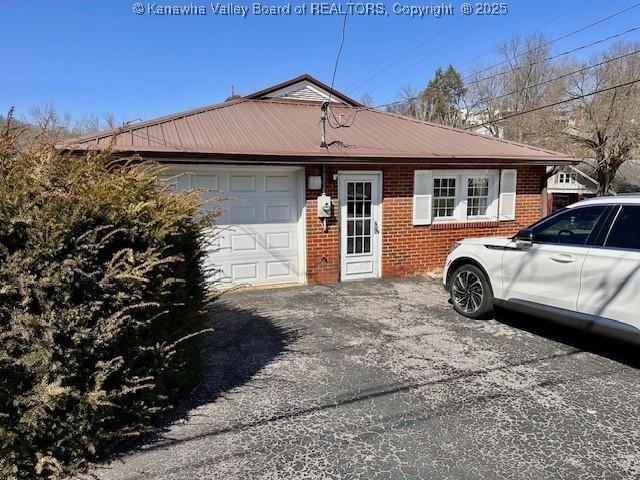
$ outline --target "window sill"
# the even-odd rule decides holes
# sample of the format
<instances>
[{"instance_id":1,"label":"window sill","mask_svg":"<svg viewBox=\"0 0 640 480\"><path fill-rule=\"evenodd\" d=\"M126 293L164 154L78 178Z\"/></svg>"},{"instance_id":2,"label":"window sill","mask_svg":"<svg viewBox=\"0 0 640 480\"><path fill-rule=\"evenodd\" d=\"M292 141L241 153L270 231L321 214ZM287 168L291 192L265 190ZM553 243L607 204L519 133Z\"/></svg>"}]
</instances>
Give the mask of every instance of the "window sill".
<instances>
[{"instance_id":1,"label":"window sill","mask_svg":"<svg viewBox=\"0 0 640 480\"><path fill-rule=\"evenodd\" d=\"M491 228L500 226L504 222L500 222L497 220L489 219L491 220L483 220L461 221L448 221L436 222L432 223L431 228L435 230L461 229L478 227L479 228Z\"/></svg>"}]
</instances>

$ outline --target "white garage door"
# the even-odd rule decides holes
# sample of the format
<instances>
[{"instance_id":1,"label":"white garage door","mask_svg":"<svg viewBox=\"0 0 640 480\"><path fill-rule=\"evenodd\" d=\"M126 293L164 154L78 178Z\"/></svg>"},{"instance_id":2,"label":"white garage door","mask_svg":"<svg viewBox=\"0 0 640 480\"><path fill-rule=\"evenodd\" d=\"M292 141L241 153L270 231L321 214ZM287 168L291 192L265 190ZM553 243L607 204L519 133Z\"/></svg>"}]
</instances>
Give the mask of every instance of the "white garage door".
<instances>
[{"instance_id":1,"label":"white garage door","mask_svg":"<svg viewBox=\"0 0 640 480\"><path fill-rule=\"evenodd\" d=\"M302 280L299 242L300 238L302 203L300 199L302 173L300 168L274 167L257 168L251 167L184 166L179 188L208 188L216 190L226 198L221 204L225 213L217 219L218 229L217 236L207 259L207 266L212 271L211 278L217 287L226 288L234 286L275 284L298 282Z\"/></svg>"}]
</instances>

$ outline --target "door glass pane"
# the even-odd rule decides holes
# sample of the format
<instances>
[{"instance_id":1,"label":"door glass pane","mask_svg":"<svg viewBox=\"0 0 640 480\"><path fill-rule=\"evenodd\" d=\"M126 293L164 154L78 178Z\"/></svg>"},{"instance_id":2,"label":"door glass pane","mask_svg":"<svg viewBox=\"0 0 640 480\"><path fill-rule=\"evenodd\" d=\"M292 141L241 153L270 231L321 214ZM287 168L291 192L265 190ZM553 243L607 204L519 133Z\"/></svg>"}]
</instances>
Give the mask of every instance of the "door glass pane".
<instances>
[{"instance_id":1,"label":"door glass pane","mask_svg":"<svg viewBox=\"0 0 640 480\"><path fill-rule=\"evenodd\" d=\"M347 241L347 253L349 254L353 254L354 252L354 238L348 238Z\"/></svg>"},{"instance_id":2,"label":"door glass pane","mask_svg":"<svg viewBox=\"0 0 640 480\"><path fill-rule=\"evenodd\" d=\"M634 249L640 250L640 207L636 206L623 206L607 238L606 243L606 247Z\"/></svg>"},{"instance_id":3,"label":"door glass pane","mask_svg":"<svg viewBox=\"0 0 640 480\"><path fill-rule=\"evenodd\" d=\"M362 254L371 253L371 247L372 225L371 221L372 207L372 200L371 196L372 188L372 182L347 182L347 190L348 194L347 201L347 254Z\"/></svg>"},{"instance_id":4,"label":"door glass pane","mask_svg":"<svg viewBox=\"0 0 640 480\"><path fill-rule=\"evenodd\" d=\"M586 207L570 208L533 227L534 241L545 243L554 243L570 245L584 245L600 217L607 207L603 206L592 206Z\"/></svg>"}]
</instances>

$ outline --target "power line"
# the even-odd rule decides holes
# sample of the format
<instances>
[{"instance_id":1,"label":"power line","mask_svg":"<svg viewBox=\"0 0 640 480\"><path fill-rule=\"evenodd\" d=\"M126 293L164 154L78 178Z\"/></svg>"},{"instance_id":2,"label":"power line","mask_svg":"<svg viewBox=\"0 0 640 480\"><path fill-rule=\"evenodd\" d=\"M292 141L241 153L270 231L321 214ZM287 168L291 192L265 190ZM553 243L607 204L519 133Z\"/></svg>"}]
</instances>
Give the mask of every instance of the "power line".
<instances>
[{"instance_id":1,"label":"power line","mask_svg":"<svg viewBox=\"0 0 640 480\"><path fill-rule=\"evenodd\" d=\"M549 57L527 64L516 67L509 70L502 71L492 75L471 81L470 83L477 83L488 80L529 67L567 55L593 46L625 35L634 31L640 30L640 26L637 26L624 31L575 48ZM463 78L463 80L467 79L474 75L476 75L481 72L477 72ZM507 62L506 60L503 64Z\"/></svg>"},{"instance_id":2,"label":"power line","mask_svg":"<svg viewBox=\"0 0 640 480\"><path fill-rule=\"evenodd\" d=\"M368 83L373 80L386 71L409 56L414 52L423 46L448 29L456 23L457 23L461 20L456 20L451 22L417 45L395 60L394 60L379 70L369 77L364 81L359 83L353 88L349 91L354 92L358 90Z\"/></svg>"},{"instance_id":3,"label":"power line","mask_svg":"<svg viewBox=\"0 0 640 480\"><path fill-rule=\"evenodd\" d=\"M472 83L478 83L481 81L487 80L519 70L534 65L543 61L549 61L568 54L612 39L637 30L640 30L640 26L638 26L633 28L605 38L596 41L586 45L583 45L569 51L556 55L552 56L540 61L525 65L490 76L471 82ZM387 107L395 105L400 105L407 102L421 98L421 94L416 96L407 98L401 100L388 103L372 107L376 109Z\"/></svg>"},{"instance_id":4,"label":"power line","mask_svg":"<svg viewBox=\"0 0 640 480\"><path fill-rule=\"evenodd\" d=\"M478 101L467 108L469 110L483 103L503 98L520 93L524 92L530 89L538 87L552 82L558 80L569 77L578 73L580 73L590 69L604 65L614 61L618 60L640 53L640 50L636 50L631 52L590 65L584 67L538 83L533 85L528 86L522 89L510 92Z\"/></svg>"},{"instance_id":5,"label":"power line","mask_svg":"<svg viewBox=\"0 0 640 480\"><path fill-rule=\"evenodd\" d=\"M479 101L466 108L469 110L483 103L489 102L527 91L528 90L580 73L627 57L640 53L640 50L634 50L634 51L615 57L593 64L581 68L535 84L526 87L521 89L485 99ZM421 98L421 96L415 96L400 101L374 107L357 108L345 123L340 125L342 127L350 127L355 121L357 114L360 110L366 110L377 109L388 106L405 103ZM481 125L474 125L473 128L480 126Z\"/></svg>"},{"instance_id":6,"label":"power line","mask_svg":"<svg viewBox=\"0 0 640 480\"><path fill-rule=\"evenodd\" d=\"M563 35L524 52L511 58L485 68L473 74L463 78L465 80L470 77L484 72L505 64L512 60L516 59L537 50L550 45L567 38L608 20L640 6L640 2L616 12L606 17L591 23L567 34Z\"/></svg>"},{"instance_id":7,"label":"power line","mask_svg":"<svg viewBox=\"0 0 640 480\"><path fill-rule=\"evenodd\" d=\"M505 64L512 60L520 57L544 47L555 43L581 32L640 6L640 2L613 13L604 18L598 20L571 32L544 43L532 49L528 50L509 59L488 67L463 78L464 80L478 74L492 69ZM405 54L391 62L368 78L363 82L358 83L351 91L355 92L387 70L406 58L444 31L454 25L458 21L454 21L449 24L422 42L411 49Z\"/></svg>"},{"instance_id":8,"label":"power line","mask_svg":"<svg viewBox=\"0 0 640 480\"><path fill-rule=\"evenodd\" d=\"M338 65L341 53L344 45L346 28L347 15L345 12L342 27L342 35L340 45L337 53L333 71L330 91L328 101L330 104L334 88L334 84Z\"/></svg>"},{"instance_id":9,"label":"power line","mask_svg":"<svg viewBox=\"0 0 640 480\"><path fill-rule=\"evenodd\" d=\"M585 94L579 95L563 100L516 113L490 121L484 122L483 123L471 126L465 128L465 130L476 129L483 126L510 119L519 116L567 103L601 93L631 85L640 82L640 79L636 79L631 81L606 88L601 89Z\"/></svg>"}]
</instances>

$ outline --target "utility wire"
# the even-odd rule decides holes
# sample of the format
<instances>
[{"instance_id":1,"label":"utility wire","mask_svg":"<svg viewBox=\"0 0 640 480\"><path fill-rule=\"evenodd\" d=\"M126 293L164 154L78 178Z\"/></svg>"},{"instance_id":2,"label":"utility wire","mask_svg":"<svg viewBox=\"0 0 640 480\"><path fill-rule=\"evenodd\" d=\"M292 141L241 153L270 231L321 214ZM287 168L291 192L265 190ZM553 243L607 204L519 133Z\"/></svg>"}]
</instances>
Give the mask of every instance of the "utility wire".
<instances>
[{"instance_id":1,"label":"utility wire","mask_svg":"<svg viewBox=\"0 0 640 480\"><path fill-rule=\"evenodd\" d=\"M526 51L511 58L485 68L473 74L463 78L463 81L472 76L479 74L510 62L510 61L542 48L550 45L567 38L608 20L640 6L640 2L616 12L606 17L591 23L567 34L561 36L547 42L545 42L538 46Z\"/></svg>"},{"instance_id":2,"label":"utility wire","mask_svg":"<svg viewBox=\"0 0 640 480\"><path fill-rule=\"evenodd\" d=\"M498 72L492 75L471 81L470 83L477 83L495 78L501 76L548 61L553 60L558 58L593 46L625 35L635 31L640 30L640 26L637 26L624 31L595 41L549 57L527 64L515 67L511 69ZM474 72L476 73L464 77L463 80L470 78L481 72ZM507 62L506 60L501 65Z\"/></svg>"},{"instance_id":3,"label":"utility wire","mask_svg":"<svg viewBox=\"0 0 640 480\"><path fill-rule=\"evenodd\" d=\"M341 53L344 45L346 28L347 14L345 13L343 22L342 27L342 35L340 45L337 53L333 71L331 85L330 89L328 102L330 103L334 90L334 85L336 74Z\"/></svg>"},{"instance_id":4,"label":"utility wire","mask_svg":"<svg viewBox=\"0 0 640 480\"><path fill-rule=\"evenodd\" d=\"M358 83L355 87L350 90L351 92L355 92L370 82L389 69L409 56L414 52L419 49L452 26L461 20L457 20L452 22L451 22L408 51L403 55L394 60L382 68L366 79L362 82Z\"/></svg>"},{"instance_id":5,"label":"utility wire","mask_svg":"<svg viewBox=\"0 0 640 480\"><path fill-rule=\"evenodd\" d=\"M640 79L636 79L631 81L606 88L601 89L585 94L575 96L567 99L552 103L509 115L490 121L483 122L483 123L467 127L463 130L477 129L477 128L512 118L544 109L567 103L601 93L631 85L640 82Z\"/></svg>"},{"instance_id":6,"label":"utility wire","mask_svg":"<svg viewBox=\"0 0 640 480\"><path fill-rule=\"evenodd\" d=\"M608 20L640 6L640 2L613 13L604 18L595 21L576 30L556 38L499 63L485 68L473 74L463 77L463 80L505 64L512 60L523 56L529 53L550 45L593 27ZM444 27L428 38L405 53L405 54L394 60L365 80L357 84L351 91L355 92L387 70L406 58L421 47L449 28L458 21L454 21Z\"/></svg>"},{"instance_id":7,"label":"utility wire","mask_svg":"<svg viewBox=\"0 0 640 480\"><path fill-rule=\"evenodd\" d=\"M556 55L552 56L540 61L514 68L514 69L505 71L494 75L477 80L470 83L478 83L481 81L491 79L501 75L504 75L520 69L526 68L542 61L549 61L568 54L594 45L618 37L636 30L640 30L640 26L638 26L617 34L596 41L589 44L577 47L569 51ZM416 95L418 96L411 97L396 101L372 107L371 108L377 109L396 105L400 105L422 97L422 95Z\"/></svg>"},{"instance_id":8,"label":"utility wire","mask_svg":"<svg viewBox=\"0 0 640 480\"><path fill-rule=\"evenodd\" d=\"M553 78L545 80L536 84L531 85L521 89L485 99L479 101L466 108L469 110L483 103L496 100L527 91L527 90L541 86L585 71L594 68L640 53L640 50L636 50L613 58L611 58L598 63L589 65L574 71L569 72Z\"/></svg>"}]
</instances>

